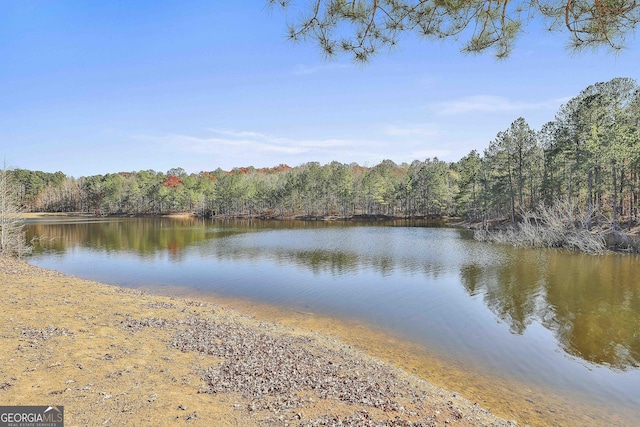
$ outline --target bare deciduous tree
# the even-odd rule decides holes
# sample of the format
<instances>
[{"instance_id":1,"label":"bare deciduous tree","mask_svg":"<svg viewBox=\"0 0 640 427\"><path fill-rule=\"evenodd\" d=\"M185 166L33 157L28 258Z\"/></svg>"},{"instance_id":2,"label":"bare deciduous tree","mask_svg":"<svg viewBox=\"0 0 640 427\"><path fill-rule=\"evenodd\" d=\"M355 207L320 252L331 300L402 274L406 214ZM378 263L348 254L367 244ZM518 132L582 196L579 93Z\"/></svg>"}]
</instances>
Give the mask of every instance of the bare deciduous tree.
<instances>
[{"instance_id":1,"label":"bare deciduous tree","mask_svg":"<svg viewBox=\"0 0 640 427\"><path fill-rule=\"evenodd\" d=\"M21 215L22 210L18 200L16 188L12 181L9 171L5 165L0 171L0 256L15 256L20 257L31 252L31 247L26 243L24 227L24 221Z\"/></svg>"}]
</instances>

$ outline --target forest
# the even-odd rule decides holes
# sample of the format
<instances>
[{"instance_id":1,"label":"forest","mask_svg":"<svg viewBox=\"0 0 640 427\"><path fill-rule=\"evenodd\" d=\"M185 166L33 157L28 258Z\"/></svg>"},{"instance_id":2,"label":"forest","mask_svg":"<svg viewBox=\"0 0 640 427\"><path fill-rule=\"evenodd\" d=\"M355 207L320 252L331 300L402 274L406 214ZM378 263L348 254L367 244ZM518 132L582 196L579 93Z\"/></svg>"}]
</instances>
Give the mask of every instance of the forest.
<instances>
[{"instance_id":1,"label":"forest","mask_svg":"<svg viewBox=\"0 0 640 427\"><path fill-rule=\"evenodd\" d=\"M311 162L293 167L281 165L270 168L241 167L228 171L218 169L189 174L180 167L162 172L147 170L73 178L61 172L51 173L12 168L11 172L23 208L29 211L64 212L86 212L98 215L156 215L190 211L201 216L336 218L384 216L408 218L421 217L460 217L485 224L500 219L515 223L527 212L560 203L570 211L577 209L587 212L588 226L629 227L638 220L638 197L640 185L640 89L635 79L617 78L589 86L560 107L554 119L537 130L531 128L524 118L518 118L505 130L498 132L481 154L474 149L457 162L446 162L435 158L399 164L385 160L371 167L333 162L323 165Z\"/></svg>"}]
</instances>

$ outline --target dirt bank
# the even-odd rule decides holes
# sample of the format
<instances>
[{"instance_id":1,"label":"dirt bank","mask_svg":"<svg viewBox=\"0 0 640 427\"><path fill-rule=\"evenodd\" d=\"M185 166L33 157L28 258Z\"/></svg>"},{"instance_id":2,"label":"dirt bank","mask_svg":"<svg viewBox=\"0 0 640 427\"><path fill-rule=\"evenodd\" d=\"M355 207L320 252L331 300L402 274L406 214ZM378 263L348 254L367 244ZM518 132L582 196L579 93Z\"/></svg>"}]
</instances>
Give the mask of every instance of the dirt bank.
<instances>
[{"instance_id":1,"label":"dirt bank","mask_svg":"<svg viewBox=\"0 0 640 427\"><path fill-rule=\"evenodd\" d=\"M172 425L207 426L294 425L423 426L450 425L479 426L507 426L516 424L498 418L454 393L435 387L424 381L378 361L330 337L300 328L265 322L213 304L187 299L156 296L79 279L31 266L21 261L0 258L0 402L4 405L64 405L66 426L107 425Z\"/></svg>"}]
</instances>

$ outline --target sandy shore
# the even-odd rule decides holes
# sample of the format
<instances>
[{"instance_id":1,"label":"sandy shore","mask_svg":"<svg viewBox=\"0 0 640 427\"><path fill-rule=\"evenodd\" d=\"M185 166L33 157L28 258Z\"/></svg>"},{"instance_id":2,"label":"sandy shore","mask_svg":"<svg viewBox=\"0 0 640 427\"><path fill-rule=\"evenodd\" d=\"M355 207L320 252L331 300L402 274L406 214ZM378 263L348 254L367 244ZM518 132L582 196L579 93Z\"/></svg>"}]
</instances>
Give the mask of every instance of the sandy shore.
<instances>
[{"instance_id":1,"label":"sandy shore","mask_svg":"<svg viewBox=\"0 0 640 427\"><path fill-rule=\"evenodd\" d=\"M66 426L109 425L149 426L154 425L224 426L281 425L427 426L450 425L479 426L506 426L517 424L500 419L454 392L447 391L370 357L331 337L305 329L262 321L210 303L181 298L162 297L79 279L31 266L23 262L0 257L0 308L2 347L0 354L0 402L4 405L64 405Z\"/></svg>"}]
</instances>

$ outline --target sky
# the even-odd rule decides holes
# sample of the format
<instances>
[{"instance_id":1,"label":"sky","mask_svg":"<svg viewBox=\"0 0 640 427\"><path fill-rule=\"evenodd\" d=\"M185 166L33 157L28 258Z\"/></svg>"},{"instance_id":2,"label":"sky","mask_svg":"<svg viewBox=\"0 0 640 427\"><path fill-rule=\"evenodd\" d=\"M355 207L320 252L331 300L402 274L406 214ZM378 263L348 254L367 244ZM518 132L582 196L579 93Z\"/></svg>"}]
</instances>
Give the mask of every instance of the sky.
<instances>
[{"instance_id":1,"label":"sky","mask_svg":"<svg viewBox=\"0 0 640 427\"><path fill-rule=\"evenodd\" d=\"M459 41L433 42L407 35L395 51L382 51L366 65L354 64L348 55L327 60L312 42L293 43L286 40L287 13L266 7L266 0L117 1L31 0L0 0L0 156L8 167L64 173L74 177L151 169L162 173L179 166L189 173L246 166L272 167L282 163L294 166L313 161L325 164L334 161L372 166L387 158L399 164L433 157L455 162L474 149L481 153L496 136L521 116L536 130L554 117L560 106L589 85L619 77L640 78L640 44L633 36L627 49L617 55L604 50L573 54L565 49L567 34L546 32L538 25L527 28L509 59L498 61L489 52L481 55L462 55Z\"/></svg>"}]
</instances>

